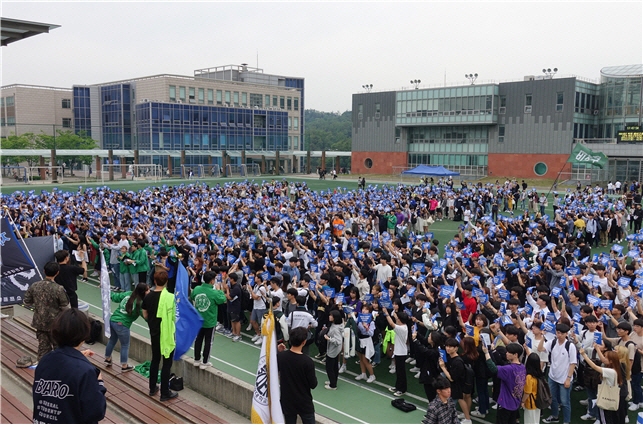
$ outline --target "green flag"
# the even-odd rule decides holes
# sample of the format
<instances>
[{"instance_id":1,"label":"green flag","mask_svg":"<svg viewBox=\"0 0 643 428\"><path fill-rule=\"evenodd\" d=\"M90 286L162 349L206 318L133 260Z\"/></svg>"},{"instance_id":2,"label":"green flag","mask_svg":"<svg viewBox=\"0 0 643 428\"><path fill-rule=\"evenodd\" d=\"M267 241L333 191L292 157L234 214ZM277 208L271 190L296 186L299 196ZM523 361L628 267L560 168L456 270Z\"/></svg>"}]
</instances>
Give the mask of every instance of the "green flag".
<instances>
[{"instance_id":1,"label":"green flag","mask_svg":"<svg viewBox=\"0 0 643 428\"><path fill-rule=\"evenodd\" d=\"M606 165L607 161L607 157L604 153L600 152L594 152L588 149L582 144L578 143L574 148L567 162L572 163L588 164L597 166L602 169Z\"/></svg>"}]
</instances>

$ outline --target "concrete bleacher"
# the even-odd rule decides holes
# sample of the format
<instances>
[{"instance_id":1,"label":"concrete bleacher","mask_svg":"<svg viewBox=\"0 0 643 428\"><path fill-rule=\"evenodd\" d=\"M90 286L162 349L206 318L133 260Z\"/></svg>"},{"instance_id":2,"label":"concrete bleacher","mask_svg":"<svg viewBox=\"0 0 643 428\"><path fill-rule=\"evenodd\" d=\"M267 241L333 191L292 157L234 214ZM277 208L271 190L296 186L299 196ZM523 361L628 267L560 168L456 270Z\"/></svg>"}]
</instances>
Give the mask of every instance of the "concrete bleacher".
<instances>
[{"instance_id":1,"label":"concrete bleacher","mask_svg":"<svg viewBox=\"0 0 643 428\"><path fill-rule=\"evenodd\" d=\"M96 353L87 359L101 369L105 386L107 390L106 396L108 407L106 418L100 423L191 423L202 424L225 423L222 419L205 409L188 401L181 395L176 399L165 402L159 402L158 395L151 398L148 394L149 388L148 379L135 372L121 373L119 367L105 367L102 357ZM38 343L34 332L29 325L31 317L19 317L12 320L6 319L2 320L2 365L30 387L33 383L34 370L15 368L15 362L18 358L26 353L36 354ZM17 420L20 413L29 418L21 423L31 423L32 412L21 403L22 407L9 407L12 411L11 416ZM5 402L5 394L3 390L3 416L6 404L16 402L8 392Z\"/></svg>"}]
</instances>

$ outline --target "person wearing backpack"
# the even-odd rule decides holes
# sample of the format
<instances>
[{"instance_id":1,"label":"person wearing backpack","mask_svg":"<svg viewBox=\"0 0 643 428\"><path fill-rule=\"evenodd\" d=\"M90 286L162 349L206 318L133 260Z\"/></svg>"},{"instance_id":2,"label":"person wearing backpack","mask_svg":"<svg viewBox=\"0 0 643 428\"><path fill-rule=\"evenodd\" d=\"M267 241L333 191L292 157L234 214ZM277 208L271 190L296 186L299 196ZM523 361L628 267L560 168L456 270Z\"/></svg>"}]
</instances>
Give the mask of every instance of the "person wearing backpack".
<instances>
[{"instance_id":1,"label":"person wearing backpack","mask_svg":"<svg viewBox=\"0 0 643 428\"><path fill-rule=\"evenodd\" d=\"M521 404L524 410L524 424L539 424L541 409L548 408L551 404L551 396L545 376L541 368L540 356L536 353L531 353L526 346L528 355L525 368L527 375ZM550 394L544 393L543 388Z\"/></svg>"},{"instance_id":2,"label":"person wearing backpack","mask_svg":"<svg viewBox=\"0 0 643 428\"><path fill-rule=\"evenodd\" d=\"M542 421L545 423L559 423L559 407L562 406L563 412L563 423L570 423L571 415L571 393L574 371L578 361L577 356L577 351L575 346L571 346L571 342L567 338L570 327L566 324L562 323L558 323L555 330L556 334L556 338L548 348L550 356L549 384L552 395L551 415Z\"/></svg>"},{"instance_id":3,"label":"person wearing backpack","mask_svg":"<svg viewBox=\"0 0 643 428\"><path fill-rule=\"evenodd\" d=\"M501 424L516 424L519 419L519 409L522 402L526 379L526 368L519 362L523 352L522 346L516 343L511 343L506 346L506 354L509 364L502 366L496 366L492 359L487 347L482 347L484 352L487 365L492 373L496 375L501 382L500 391L497 402L498 406L496 423Z\"/></svg>"},{"instance_id":4,"label":"person wearing backpack","mask_svg":"<svg viewBox=\"0 0 643 428\"><path fill-rule=\"evenodd\" d=\"M447 361L440 360L439 364L442 371L451 383L452 391L451 397L458 402L465 417L462 424L471 424L468 402L465 399L465 386L467 375L467 370L463 358L458 355L459 342L454 338L450 338L445 341L445 347L447 355Z\"/></svg>"}]
</instances>

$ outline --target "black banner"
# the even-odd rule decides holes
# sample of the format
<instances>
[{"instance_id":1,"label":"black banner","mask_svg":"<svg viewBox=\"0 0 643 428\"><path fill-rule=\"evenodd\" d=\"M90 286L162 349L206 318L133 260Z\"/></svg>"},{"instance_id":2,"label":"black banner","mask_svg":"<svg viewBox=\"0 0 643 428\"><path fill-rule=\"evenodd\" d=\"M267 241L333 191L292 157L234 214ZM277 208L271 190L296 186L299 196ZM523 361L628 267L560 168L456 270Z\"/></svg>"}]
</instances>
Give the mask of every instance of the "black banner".
<instances>
[{"instance_id":1,"label":"black banner","mask_svg":"<svg viewBox=\"0 0 643 428\"><path fill-rule=\"evenodd\" d=\"M41 279L38 272L42 273L47 262L54 260L54 240L53 236L26 238L25 243L36 263L36 268L29 264L29 268L8 276L3 275L0 279L1 291L1 306L7 305L21 304L23 300L24 294L31 284ZM3 269L7 254L5 252L7 245L10 241L5 241L2 250L2 255ZM16 250L24 253L20 242L17 243L19 249Z\"/></svg>"}]
</instances>

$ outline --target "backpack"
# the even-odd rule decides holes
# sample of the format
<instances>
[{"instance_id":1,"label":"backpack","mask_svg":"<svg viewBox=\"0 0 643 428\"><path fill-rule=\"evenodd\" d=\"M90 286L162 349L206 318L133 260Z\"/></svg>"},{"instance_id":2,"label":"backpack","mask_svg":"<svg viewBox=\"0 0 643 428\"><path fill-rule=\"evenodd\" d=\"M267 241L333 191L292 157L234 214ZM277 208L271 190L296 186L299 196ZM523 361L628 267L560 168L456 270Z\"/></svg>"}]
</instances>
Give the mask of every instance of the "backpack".
<instances>
[{"instance_id":1,"label":"backpack","mask_svg":"<svg viewBox=\"0 0 643 428\"><path fill-rule=\"evenodd\" d=\"M86 341L86 344L91 345L95 343L100 341L102 334L102 325L100 321L96 320L92 320L90 324L90 332L89 337Z\"/></svg>"},{"instance_id":2,"label":"backpack","mask_svg":"<svg viewBox=\"0 0 643 428\"><path fill-rule=\"evenodd\" d=\"M632 374L637 374L641 372L641 355L638 351L638 348L635 352L635 356L632 364L631 371ZM624 345L628 348L630 344L634 344L636 348L636 346L635 342L631 341L629 341Z\"/></svg>"},{"instance_id":3,"label":"backpack","mask_svg":"<svg viewBox=\"0 0 643 428\"><path fill-rule=\"evenodd\" d=\"M241 310L244 311L252 311L253 307L253 301L251 297L250 292L244 287L242 288L241 297Z\"/></svg>"},{"instance_id":4,"label":"backpack","mask_svg":"<svg viewBox=\"0 0 643 428\"><path fill-rule=\"evenodd\" d=\"M555 340L552 340L552 344L549 350L548 359L548 363L551 364L551 355L555 346L557 342L557 339L553 339ZM569 355L569 353L571 342L568 340L566 340L565 344L565 348Z\"/></svg>"},{"instance_id":5,"label":"backpack","mask_svg":"<svg viewBox=\"0 0 643 428\"><path fill-rule=\"evenodd\" d=\"M416 410L417 408L414 404L407 402L404 399L400 398L399 399L395 399L391 401L391 404L396 408L403 411L408 413L409 412Z\"/></svg>"},{"instance_id":6,"label":"backpack","mask_svg":"<svg viewBox=\"0 0 643 428\"><path fill-rule=\"evenodd\" d=\"M548 382L541 378L537 378L537 394L534 403L537 409L546 409L551 407L552 401L552 396Z\"/></svg>"},{"instance_id":7,"label":"backpack","mask_svg":"<svg viewBox=\"0 0 643 428\"><path fill-rule=\"evenodd\" d=\"M470 364L464 364L465 370L465 378L463 392L467 393L466 391L470 391L468 393L472 393L473 389L475 372L474 371Z\"/></svg>"}]
</instances>

